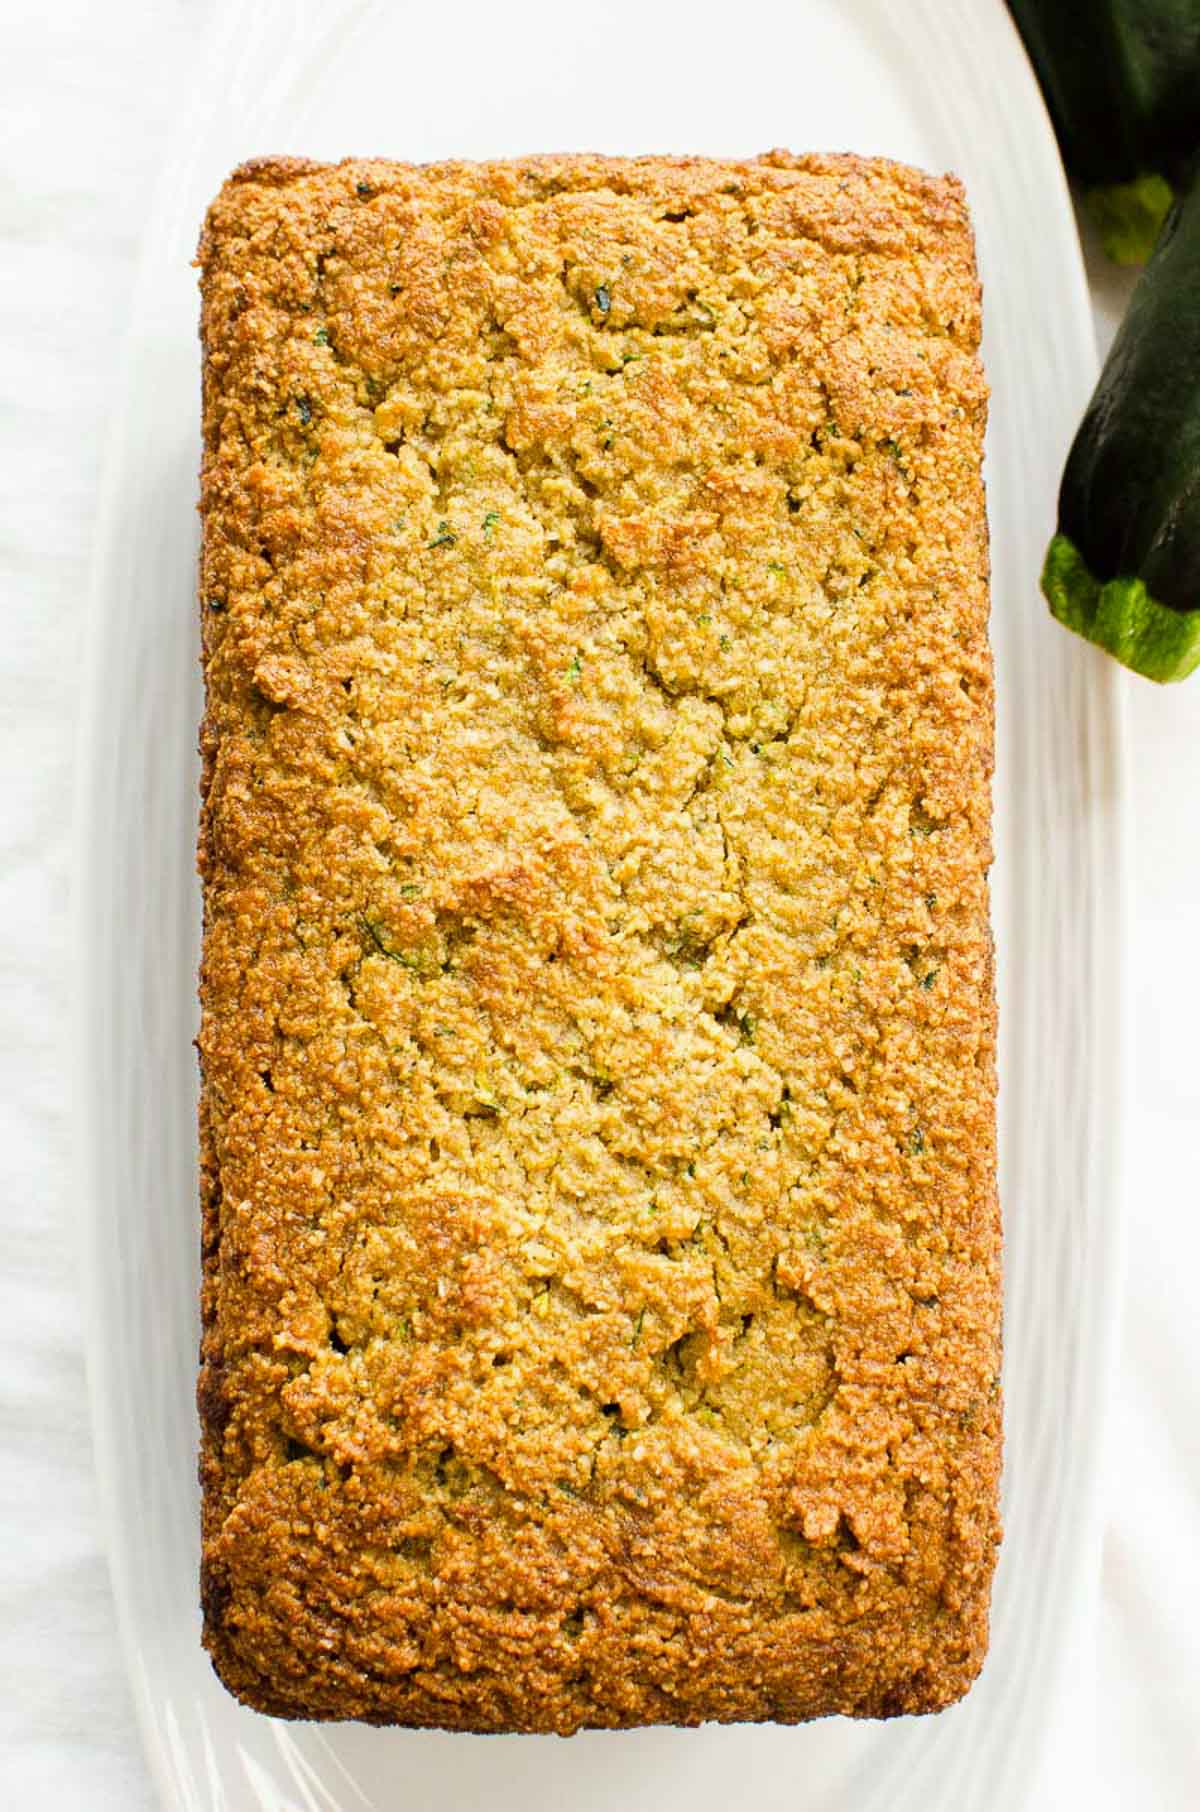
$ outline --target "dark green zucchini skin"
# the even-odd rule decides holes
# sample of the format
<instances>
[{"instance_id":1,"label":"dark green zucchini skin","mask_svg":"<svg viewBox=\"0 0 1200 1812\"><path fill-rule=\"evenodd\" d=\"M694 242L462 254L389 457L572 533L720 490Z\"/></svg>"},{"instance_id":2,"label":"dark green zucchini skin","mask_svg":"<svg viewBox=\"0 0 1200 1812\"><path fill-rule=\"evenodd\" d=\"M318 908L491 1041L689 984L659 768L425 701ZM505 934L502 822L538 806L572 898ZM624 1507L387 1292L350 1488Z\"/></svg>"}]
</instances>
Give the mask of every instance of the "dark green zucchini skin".
<instances>
[{"instance_id":1,"label":"dark green zucchini skin","mask_svg":"<svg viewBox=\"0 0 1200 1812\"><path fill-rule=\"evenodd\" d=\"M1200 662L1200 180L1198 176L1180 195L1134 292L1067 460L1059 496L1058 531L1049 550L1042 583L1055 615L1147 676L1161 680L1182 678Z\"/></svg>"},{"instance_id":2,"label":"dark green zucchini skin","mask_svg":"<svg viewBox=\"0 0 1200 1812\"><path fill-rule=\"evenodd\" d=\"M1043 90L1068 172L1087 190L1109 251L1122 262L1141 262L1147 256L1182 169L1200 144L1200 0L1008 0Z\"/></svg>"}]
</instances>

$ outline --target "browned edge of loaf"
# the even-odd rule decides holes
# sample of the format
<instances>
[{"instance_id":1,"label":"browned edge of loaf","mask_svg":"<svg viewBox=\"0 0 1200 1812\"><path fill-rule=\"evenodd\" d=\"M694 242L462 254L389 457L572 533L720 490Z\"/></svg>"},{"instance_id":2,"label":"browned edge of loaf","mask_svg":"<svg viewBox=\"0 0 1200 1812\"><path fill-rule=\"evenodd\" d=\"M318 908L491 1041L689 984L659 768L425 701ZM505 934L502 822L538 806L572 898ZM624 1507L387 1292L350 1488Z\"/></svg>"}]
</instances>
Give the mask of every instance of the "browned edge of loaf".
<instances>
[{"instance_id":1,"label":"browned edge of loaf","mask_svg":"<svg viewBox=\"0 0 1200 1812\"><path fill-rule=\"evenodd\" d=\"M912 1622L936 1616L939 1628L915 1650L903 1626L903 1594L862 1625L827 1623L820 1644L790 1633L782 1645L762 1626L758 1642L730 1624L745 1690L721 1665L726 1607L675 1591L688 1661L664 1684L638 1685L646 1651L610 1626L596 1643L595 1679L610 1682L610 1697L592 1702L563 1687L559 1650L540 1627L523 1683L519 1617L495 1620L486 1635L504 1653L501 1682L473 1649L454 1691L445 1687L446 1649L424 1676L419 1654L389 1674L384 1641L379 1671L334 1665L334 1652L355 1620L349 1561L342 1581L314 1562L315 1604L306 1603L294 1550L303 1552L311 1503L281 1496L271 1518L234 1533L239 1504L227 1498L228 1430L240 1407L219 1306L233 1267L273 1263L269 1250L222 1238L222 1171L213 1117L228 1114L230 1100L217 1098L202 1029L200 1126L203 1223L203 1329L198 1397L202 1428L204 1640L222 1681L245 1704L279 1717L339 1717L474 1730L556 1730L726 1718L792 1721L832 1713L878 1717L940 1709L965 1693L986 1653L990 1585L999 1534L999 1224L994 1155L995 1011L990 933L976 909L954 952L970 979L958 1006L973 1011L977 1038L971 1066L978 1076L961 1162L970 1185L955 1229L963 1245L963 1283L949 1330L924 1318L908 1358L923 1405L941 1399L939 1433L923 1422L901 1463L895 1430L866 1429L857 1452L850 1408L841 1458L799 1464L785 1502L798 1579L811 1562L817 1601L795 1615L823 1615L827 1563L847 1571L866 1601L882 1576L913 1574ZM898 188L927 245L938 237L959 252L945 306L959 309L957 407L972 416L969 441L981 456L985 394L978 366L978 292L960 184L873 160L773 152L761 159L543 157L484 166L453 162L418 170L376 159L326 166L295 158L258 158L234 171L211 210L200 242L205 444L202 585L221 554L238 479L220 460L221 368L230 315L215 319L209 285L242 192L324 185L331 207L350 205L361 182L376 194L417 177L502 191L504 207L521 191L579 193L595 187L661 201L678 182L692 200L721 181L780 194L794 181L808 185L809 231L828 256L847 256L896 230L896 214L878 201L872 185L886 180ZM986 536L977 458L958 500L968 532L963 690L971 709L961 724L962 792L955 794L954 751L925 749L943 796L965 815L980 877L990 861L987 791L992 747L991 667L986 647ZM212 786L221 753L210 702L202 730L201 871L205 880L205 950L201 993L206 1019L211 1005L212 892L225 860L214 832ZM244 1582L247 1558L260 1569L264 1609L239 1617L236 1577ZM893 1509L875 1514L907 1464L900 1509L919 1515L897 1548ZM911 1556L927 1538L944 1572L931 1586ZM796 1260L796 1289L820 1301L821 1282ZM862 368L843 369L845 400L862 400ZM935 1534L938 1466L953 1480ZM849 1289L840 1299L840 1332L854 1332ZM206 675L213 625L202 605ZM304 1663L288 1652L288 1631L303 1639ZM940 1362L933 1334L955 1351ZM662 1640L661 1617L645 1639ZM403 1618L390 1636L402 1645Z\"/></svg>"}]
</instances>

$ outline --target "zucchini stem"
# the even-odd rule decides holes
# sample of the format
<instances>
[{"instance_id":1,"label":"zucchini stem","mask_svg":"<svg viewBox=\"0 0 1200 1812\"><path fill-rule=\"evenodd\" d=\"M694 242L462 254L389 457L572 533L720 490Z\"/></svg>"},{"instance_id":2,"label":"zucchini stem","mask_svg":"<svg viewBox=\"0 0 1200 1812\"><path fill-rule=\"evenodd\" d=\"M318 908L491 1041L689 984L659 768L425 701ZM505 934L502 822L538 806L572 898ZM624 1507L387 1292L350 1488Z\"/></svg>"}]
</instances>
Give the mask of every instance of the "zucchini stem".
<instances>
[{"instance_id":1,"label":"zucchini stem","mask_svg":"<svg viewBox=\"0 0 1200 1812\"><path fill-rule=\"evenodd\" d=\"M1161 603L1148 592L1142 579L1124 574L1103 583L1091 572L1072 540L1059 532L1050 541L1040 583L1056 620L1110 653L1131 670L1160 683L1185 679L1200 663L1200 611L1179 611Z\"/></svg>"}]
</instances>

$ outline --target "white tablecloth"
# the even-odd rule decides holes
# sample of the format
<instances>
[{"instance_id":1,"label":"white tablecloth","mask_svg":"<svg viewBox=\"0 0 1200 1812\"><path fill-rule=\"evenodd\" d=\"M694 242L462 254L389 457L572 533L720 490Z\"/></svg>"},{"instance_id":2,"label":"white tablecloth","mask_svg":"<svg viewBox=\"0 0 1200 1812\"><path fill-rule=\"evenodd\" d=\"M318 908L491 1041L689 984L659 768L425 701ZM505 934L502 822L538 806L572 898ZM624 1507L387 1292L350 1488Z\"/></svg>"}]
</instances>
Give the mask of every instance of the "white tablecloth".
<instances>
[{"instance_id":1,"label":"white tablecloth","mask_svg":"<svg viewBox=\"0 0 1200 1812\"><path fill-rule=\"evenodd\" d=\"M86 592L90 526L142 216L196 35L205 28L205 0L131 0L101 8L86 0L8 0L4 29L0 295L0 572L4 604L0 699L5 775L0 813L0 961L4 1022L0 1045L0 1142L6 1178L0 1227L0 1433L0 1724L5 1804L58 1812L148 1812L154 1803L123 1678L93 1491L74 1251L66 992L72 763L80 621ZM1121 1360L1111 1416L1107 1531L1096 1628L1094 1680L1080 1676L1075 1715L1058 1734L1036 1811L1062 1804L1066 1783L1100 1812L1181 1812L1200 1803L1200 1726L1193 1699L1200 1672L1200 1317L1200 1066L1195 1055L1200 1008L1200 677L1176 690L1127 682L1137 863L1128 952L1134 983L1132 1091L1128 1123L1128 1275ZM1104 341L1119 308L1123 282L1096 266L1097 321Z\"/></svg>"}]
</instances>

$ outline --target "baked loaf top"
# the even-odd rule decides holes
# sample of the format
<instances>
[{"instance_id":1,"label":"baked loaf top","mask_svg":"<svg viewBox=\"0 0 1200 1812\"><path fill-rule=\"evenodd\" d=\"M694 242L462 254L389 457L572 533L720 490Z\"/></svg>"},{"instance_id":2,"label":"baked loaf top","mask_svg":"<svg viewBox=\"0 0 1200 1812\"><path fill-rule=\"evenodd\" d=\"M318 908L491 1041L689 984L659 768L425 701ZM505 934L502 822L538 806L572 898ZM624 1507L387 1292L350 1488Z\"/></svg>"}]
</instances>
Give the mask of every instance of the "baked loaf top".
<instances>
[{"instance_id":1,"label":"baked loaf top","mask_svg":"<svg viewBox=\"0 0 1200 1812\"><path fill-rule=\"evenodd\" d=\"M261 162L237 170L211 208L201 242L204 347L202 1160L204 1201L203 1461L205 1642L231 1691L271 1714L515 1730L931 1711L962 1694L982 1663L998 1518L999 1229L994 1180L994 1001L986 885L992 740L978 283L960 186L887 163L775 153L754 162L554 156L493 165Z\"/></svg>"}]
</instances>

